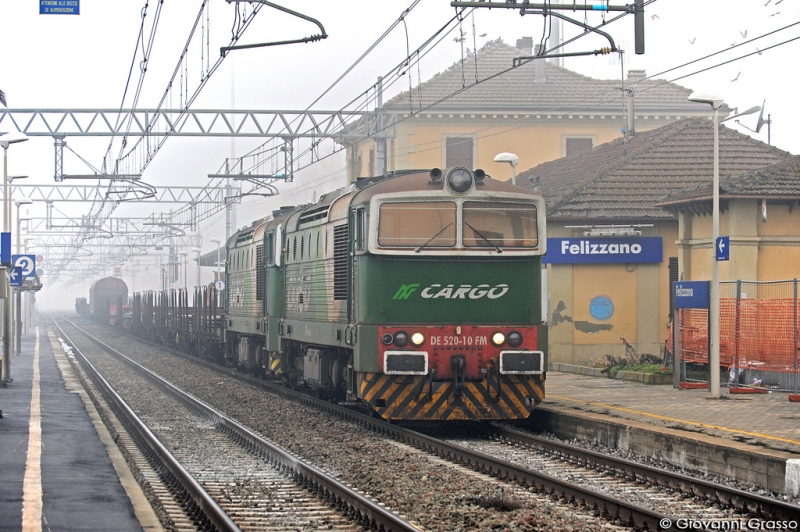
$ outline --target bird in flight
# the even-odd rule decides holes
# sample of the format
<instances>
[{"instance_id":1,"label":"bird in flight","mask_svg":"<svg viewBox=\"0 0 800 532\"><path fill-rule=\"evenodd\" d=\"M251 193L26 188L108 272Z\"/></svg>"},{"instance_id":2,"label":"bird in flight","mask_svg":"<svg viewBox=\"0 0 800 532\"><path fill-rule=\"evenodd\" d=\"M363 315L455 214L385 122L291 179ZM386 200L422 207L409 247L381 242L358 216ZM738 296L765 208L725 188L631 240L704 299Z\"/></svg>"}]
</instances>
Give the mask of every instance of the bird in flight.
<instances>
[{"instance_id":1,"label":"bird in flight","mask_svg":"<svg viewBox=\"0 0 800 532\"><path fill-rule=\"evenodd\" d=\"M487 36L489 34L485 33L483 33L478 36L482 38Z\"/></svg>"},{"instance_id":2,"label":"bird in flight","mask_svg":"<svg viewBox=\"0 0 800 532\"><path fill-rule=\"evenodd\" d=\"M656 14L653 14L651 17L652 20L659 19L661 18Z\"/></svg>"},{"instance_id":3,"label":"bird in flight","mask_svg":"<svg viewBox=\"0 0 800 532\"><path fill-rule=\"evenodd\" d=\"M741 73L740 71L733 80L730 81L733 82L734 82L738 80Z\"/></svg>"},{"instance_id":4,"label":"bird in flight","mask_svg":"<svg viewBox=\"0 0 800 532\"><path fill-rule=\"evenodd\" d=\"M696 37L692 39L689 39L690 44L694 44L696 40Z\"/></svg>"},{"instance_id":5,"label":"bird in flight","mask_svg":"<svg viewBox=\"0 0 800 532\"><path fill-rule=\"evenodd\" d=\"M740 34L744 40L745 38L746 40L748 33L746 29L744 32L741 32L740 30Z\"/></svg>"}]
</instances>

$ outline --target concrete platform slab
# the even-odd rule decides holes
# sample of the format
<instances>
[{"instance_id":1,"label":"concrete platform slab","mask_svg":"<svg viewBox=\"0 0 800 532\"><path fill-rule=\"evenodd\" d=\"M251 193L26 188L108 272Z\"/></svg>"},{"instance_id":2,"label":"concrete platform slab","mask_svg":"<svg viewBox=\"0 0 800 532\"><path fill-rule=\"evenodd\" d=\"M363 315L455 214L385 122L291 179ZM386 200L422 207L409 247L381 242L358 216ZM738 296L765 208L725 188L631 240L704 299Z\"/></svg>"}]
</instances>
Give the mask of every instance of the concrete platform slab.
<instances>
[{"instance_id":1,"label":"concrete platform slab","mask_svg":"<svg viewBox=\"0 0 800 532\"><path fill-rule=\"evenodd\" d=\"M12 384L0 390L0 405L5 416L0 421L0 467L3 480L0 484L0 530L60 530L83 531L143 531L129 497L123 488L108 453L79 395L67 389L45 329L41 327L22 338L22 353L12 360Z\"/></svg>"}]
</instances>

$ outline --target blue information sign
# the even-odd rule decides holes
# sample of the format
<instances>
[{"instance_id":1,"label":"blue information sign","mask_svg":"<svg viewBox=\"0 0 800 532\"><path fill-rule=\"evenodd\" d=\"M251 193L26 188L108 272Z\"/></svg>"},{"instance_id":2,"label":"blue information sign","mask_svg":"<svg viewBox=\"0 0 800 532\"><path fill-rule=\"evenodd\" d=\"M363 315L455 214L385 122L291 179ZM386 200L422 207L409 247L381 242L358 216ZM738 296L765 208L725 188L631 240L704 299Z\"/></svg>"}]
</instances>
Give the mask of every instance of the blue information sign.
<instances>
[{"instance_id":1,"label":"blue information sign","mask_svg":"<svg viewBox=\"0 0 800 532\"><path fill-rule=\"evenodd\" d=\"M718 237L716 241L716 247L715 245L716 255L716 261L729 261L730 250L729 237L725 236L726 237Z\"/></svg>"},{"instance_id":2,"label":"blue information sign","mask_svg":"<svg viewBox=\"0 0 800 532\"><path fill-rule=\"evenodd\" d=\"M22 272L22 267L16 267L11 268L9 275L10 282L10 286L18 287L23 285L25 277Z\"/></svg>"},{"instance_id":3,"label":"blue information sign","mask_svg":"<svg viewBox=\"0 0 800 532\"><path fill-rule=\"evenodd\" d=\"M5 264L11 264L11 232L2 232L0 235L0 263Z\"/></svg>"},{"instance_id":4,"label":"blue information sign","mask_svg":"<svg viewBox=\"0 0 800 532\"><path fill-rule=\"evenodd\" d=\"M700 308L709 309L709 281L681 281L674 283L674 307L678 309L681 308Z\"/></svg>"},{"instance_id":5,"label":"blue information sign","mask_svg":"<svg viewBox=\"0 0 800 532\"><path fill-rule=\"evenodd\" d=\"M547 238L547 252L543 259L543 263L554 264L624 263L659 263L663 261L662 237L586 237L582 238Z\"/></svg>"},{"instance_id":6,"label":"blue information sign","mask_svg":"<svg viewBox=\"0 0 800 532\"><path fill-rule=\"evenodd\" d=\"M80 0L39 0L40 14L55 14L80 15Z\"/></svg>"}]
</instances>

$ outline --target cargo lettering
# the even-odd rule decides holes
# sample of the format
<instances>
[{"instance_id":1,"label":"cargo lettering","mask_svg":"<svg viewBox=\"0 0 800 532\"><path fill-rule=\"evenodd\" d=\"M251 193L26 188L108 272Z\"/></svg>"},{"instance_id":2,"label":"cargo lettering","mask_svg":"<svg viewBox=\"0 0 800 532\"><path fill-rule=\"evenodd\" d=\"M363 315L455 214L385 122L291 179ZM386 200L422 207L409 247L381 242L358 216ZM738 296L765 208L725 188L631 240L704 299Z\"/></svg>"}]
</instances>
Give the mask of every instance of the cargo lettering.
<instances>
[{"instance_id":1,"label":"cargo lettering","mask_svg":"<svg viewBox=\"0 0 800 532\"><path fill-rule=\"evenodd\" d=\"M478 285L474 287L471 285L461 285L456 288L455 285L450 284L443 287L441 284L432 284L422 290L420 295L426 299L435 299L439 298L452 299L480 299L484 297L491 299L497 299L503 296L508 292L509 286L503 283L493 287L487 284ZM398 299L397 295L392 299Z\"/></svg>"}]
</instances>

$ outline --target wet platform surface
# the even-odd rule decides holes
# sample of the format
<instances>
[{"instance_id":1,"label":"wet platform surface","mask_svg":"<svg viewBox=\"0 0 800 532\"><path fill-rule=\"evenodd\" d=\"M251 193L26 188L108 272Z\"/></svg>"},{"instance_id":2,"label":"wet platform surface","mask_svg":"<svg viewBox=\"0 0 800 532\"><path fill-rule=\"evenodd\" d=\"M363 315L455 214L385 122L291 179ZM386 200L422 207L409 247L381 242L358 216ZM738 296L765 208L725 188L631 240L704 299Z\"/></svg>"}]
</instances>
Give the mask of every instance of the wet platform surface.
<instances>
[{"instance_id":1,"label":"wet platform surface","mask_svg":"<svg viewBox=\"0 0 800 532\"><path fill-rule=\"evenodd\" d=\"M110 436L105 432L105 443L96 429L97 413L90 414L75 384L75 378L62 352L54 353L47 330L39 325L22 337L22 353L12 358L11 372L12 382L6 387L0 388L0 408L4 417L0 420L0 530L138 531L156 530L160 527L143 526L134 509L131 497L123 487L119 474L120 466L131 475L117 451L113 464L109 449Z\"/></svg>"},{"instance_id":2,"label":"wet platform surface","mask_svg":"<svg viewBox=\"0 0 800 532\"><path fill-rule=\"evenodd\" d=\"M721 386L719 398L712 399L708 390L675 389L670 385L648 385L606 378L551 371L547 373L545 407L561 408L577 412L590 412L616 418L626 419L661 427L683 430L752 445L762 448L778 450L800 455L800 403L788 401L788 393L781 392L741 395L729 394L727 388Z\"/></svg>"}]
</instances>

